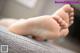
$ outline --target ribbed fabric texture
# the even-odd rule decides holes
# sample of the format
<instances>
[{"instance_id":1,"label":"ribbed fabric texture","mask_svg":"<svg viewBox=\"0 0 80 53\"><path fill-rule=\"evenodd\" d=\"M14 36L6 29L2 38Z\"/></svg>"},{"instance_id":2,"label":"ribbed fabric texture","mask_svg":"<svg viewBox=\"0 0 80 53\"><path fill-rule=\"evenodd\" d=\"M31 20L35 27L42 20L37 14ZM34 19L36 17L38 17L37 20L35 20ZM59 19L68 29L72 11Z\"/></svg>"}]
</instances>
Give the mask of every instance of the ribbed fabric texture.
<instances>
[{"instance_id":1,"label":"ribbed fabric texture","mask_svg":"<svg viewBox=\"0 0 80 53\"><path fill-rule=\"evenodd\" d=\"M76 53L69 50L59 47L58 47L55 45L45 42L38 42L32 39L19 35L12 33L6 30L5 28L1 27L0 28L0 45L8 45L8 53ZM0 51L0 53L1 53L1 52Z\"/></svg>"}]
</instances>

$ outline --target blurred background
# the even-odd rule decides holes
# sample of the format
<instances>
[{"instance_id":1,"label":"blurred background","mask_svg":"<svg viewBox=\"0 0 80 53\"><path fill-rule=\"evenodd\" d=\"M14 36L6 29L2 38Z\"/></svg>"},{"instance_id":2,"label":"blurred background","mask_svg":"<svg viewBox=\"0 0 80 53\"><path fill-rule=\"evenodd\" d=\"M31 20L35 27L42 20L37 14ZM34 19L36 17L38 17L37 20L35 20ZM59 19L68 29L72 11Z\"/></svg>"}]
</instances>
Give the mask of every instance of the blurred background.
<instances>
[{"instance_id":1,"label":"blurred background","mask_svg":"<svg viewBox=\"0 0 80 53\"><path fill-rule=\"evenodd\" d=\"M44 15L47 14L53 14L56 10L62 6L62 4L56 4L55 5L54 0L0 0L0 16L4 17L13 18L27 18L31 17Z\"/></svg>"}]
</instances>

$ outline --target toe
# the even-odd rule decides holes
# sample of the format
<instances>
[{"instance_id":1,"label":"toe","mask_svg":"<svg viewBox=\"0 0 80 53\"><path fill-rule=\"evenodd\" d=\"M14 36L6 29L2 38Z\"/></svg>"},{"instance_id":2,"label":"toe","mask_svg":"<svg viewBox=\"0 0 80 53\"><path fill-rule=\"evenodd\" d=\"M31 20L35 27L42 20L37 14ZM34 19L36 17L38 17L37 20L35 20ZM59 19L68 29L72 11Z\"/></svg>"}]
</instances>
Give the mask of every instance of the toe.
<instances>
[{"instance_id":1,"label":"toe","mask_svg":"<svg viewBox=\"0 0 80 53\"><path fill-rule=\"evenodd\" d=\"M74 22L75 21L71 21L69 26L71 26Z\"/></svg>"},{"instance_id":2,"label":"toe","mask_svg":"<svg viewBox=\"0 0 80 53\"><path fill-rule=\"evenodd\" d=\"M72 17L71 16L70 21L74 20L74 17Z\"/></svg>"},{"instance_id":3,"label":"toe","mask_svg":"<svg viewBox=\"0 0 80 53\"><path fill-rule=\"evenodd\" d=\"M68 24L59 16L54 16L54 18L52 19L54 19L58 22L62 29L63 28L67 28L68 26Z\"/></svg>"},{"instance_id":4,"label":"toe","mask_svg":"<svg viewBox=\"0 0 80 53\"><path fill-rule=\"evenodd\" d=\"M61 22L61 26L63 26L63 28L68 28L68 24L63 20Z\"/></svg>"},{"instance_id":5,"label":"toe","mask_svg":"<svg viewBox=\"0 0 80 53\"><path fill-rule=\"evenodd\" d=\"M70 21L69 26L73 24L74 22L74 17L71 17L69 23Z\"/></svg>"},{"instance_id":6,"label":"toe","mask_svg":"<svg viewBox=\"0 0 80 53\"><path fill-rule=\"evenodd\" d=\"M70 12L70 17L74 17L74 12L72 12L71 14Z\"/></svg>"},{"instance_id":7,"label":"toe","mask_svg":"<svg viewBox=\"0 0 80 53\"><path fill-rule=\"evenodd\" d=\"M70 21L69 26L71 26L74 22L75 21Z\"/></svg>"},{"instance_id":8,"label":"toe","mask_svg":"<svg viewBox=\"0 0 80 53\"><path fill-rule=\"evenodd\" d=\"M70 13L74 11L74 9L68 4L65 5L61 8L63 9L67 12Z\"/></svg>"}]
</instances>

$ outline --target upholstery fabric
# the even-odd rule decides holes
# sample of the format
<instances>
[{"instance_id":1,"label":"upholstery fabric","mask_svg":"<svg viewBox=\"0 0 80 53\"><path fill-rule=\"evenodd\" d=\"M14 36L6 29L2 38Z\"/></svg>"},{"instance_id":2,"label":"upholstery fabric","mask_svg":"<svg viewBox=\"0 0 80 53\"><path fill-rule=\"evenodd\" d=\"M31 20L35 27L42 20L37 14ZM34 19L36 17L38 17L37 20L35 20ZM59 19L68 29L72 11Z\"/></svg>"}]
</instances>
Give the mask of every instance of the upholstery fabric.
<instances>
[{"instance_id":1,"label":"upholstery fabric","mask_svg":"<svg viewBox=\"0 0 80 53\"><path fill-rule=\"evenodd\" d=\"M76 53L74 52L64 48L59 47L53 44L46 42L39 42L34 40L27 37L26 37L12 33L7 30L5 29L7 28L1 27L0 28L0 45L8 45L8 53ZM1 50L0 52L1 53Z\"/></svg>"}]
</instances>

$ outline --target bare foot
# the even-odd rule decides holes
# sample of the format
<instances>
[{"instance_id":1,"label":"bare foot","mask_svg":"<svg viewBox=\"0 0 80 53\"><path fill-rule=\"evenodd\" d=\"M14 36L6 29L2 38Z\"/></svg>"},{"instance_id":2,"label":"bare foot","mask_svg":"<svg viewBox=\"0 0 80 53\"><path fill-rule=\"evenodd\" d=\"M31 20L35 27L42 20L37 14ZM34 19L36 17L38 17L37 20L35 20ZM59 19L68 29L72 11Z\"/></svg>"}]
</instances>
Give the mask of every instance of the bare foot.
<instances>
[{"instance_id":1,"label":"bare foot","mask_svg":"<svg viewBox=\"0 0 80 53\"><path fill-rule=\"evenodd\" d=\"M59 34L66 36L67 35L69 31L68 32L68 27L73 24L74 14L74 9L68 4L66 5L65 5L54 13L52 16L53 16L53 20L54 19L57 21L61 28L60 32L62 32ZM37 37L37 39L38 39L38 38ZM40 40L40 39L39 38L39 40Z\"/></svg>"},{"instance_id":2,"label":"bare foot","mask_svg":"<svg viewBox=\"0 0 80 53\"><path fill-rule=\"evenodd\" d=\"M13 24L7 29L10 29L8 30L17 34L24 35L30 35L38 37L41 37L43 39L52 39L53 38L54 40L55 37L59 36L59 32L61 27L59 25L56 21L55 18L54 20L52 16L47 16L49 15L45 16L42 16L33 18L20 20ZM57 36L55 36L56 34Z\"/></svg>"},{"instance_id":3,"label":"bare foot","mask_svg":"<svg viewBox=\"0 0 80 53\"><path fill-rule=\"evenodd\" d=\"M61 26L60 26L63 22L65 26L65 24L66 24L64 20L61 19L63 18L58 17L60 18L56 17L55 17L47 15L46 16L42 16L28 19L19 19L21 20L13 19L3 19L0 21L0 25L2 25L6 27L8 27L9 31L13 32L17 34L24 35L32 35L35 39L41 41L39 40L50 39L54 39L60 36L60 32ZM61 22L59 22L60 19Z\"/></svg>"},{"instance_id":4,"label":"bare foot","mask_svg":"<svg viewBox=\"0 0 80 53\"><path fill-rule=\"evenodd\" d=\"M34 37L38 40L39 40L43 39L41 40L46 39L54 39L68 34L68 25L71 25L73 20L73 9L68 5L66 5L64 6L55 13L54 15L50 16L42 16L33 18L20 20L8 27L9 31L22 35L29 35L27 34L34 36L36 36Z\"/></svg>"},{"instance_id":5,"label":"bare foot","mask_svg":"<svg viewBox=\"0 0 80 53\"><path fill-rule=\"evenodd\" d=\"M53 17L58 16L58 20L60 16L68 25L68 27L73 23L74 15L74 9L68 4L67 4L65 5L58 10L52 15L55 16ZM64 25L63 21L61 25ZM67 27L66 24L65 27Z\"/></svg>"},{"instance_id":6,"label":"bare foot","mask_svg":"<svg viewBox=\"0 0 80 53\"><path fill-rule=\"evenodd\" d=\"M68 27L73 24L73 19L74 19L74 9L70 5L67 4L67 5L64 5L63 7L58 10L52 16L54 16L58 21L59 24L59 23L62 29L61 29L61 35L63 35L66 36L68 34L69 31L68 31ZM64 21L61 20L64 20ZM66 21L64 22L64 21ZM62 19L61 19L62 18ZM66 23L65 22L66 22Z\"/></svg>"}]
</instances>

